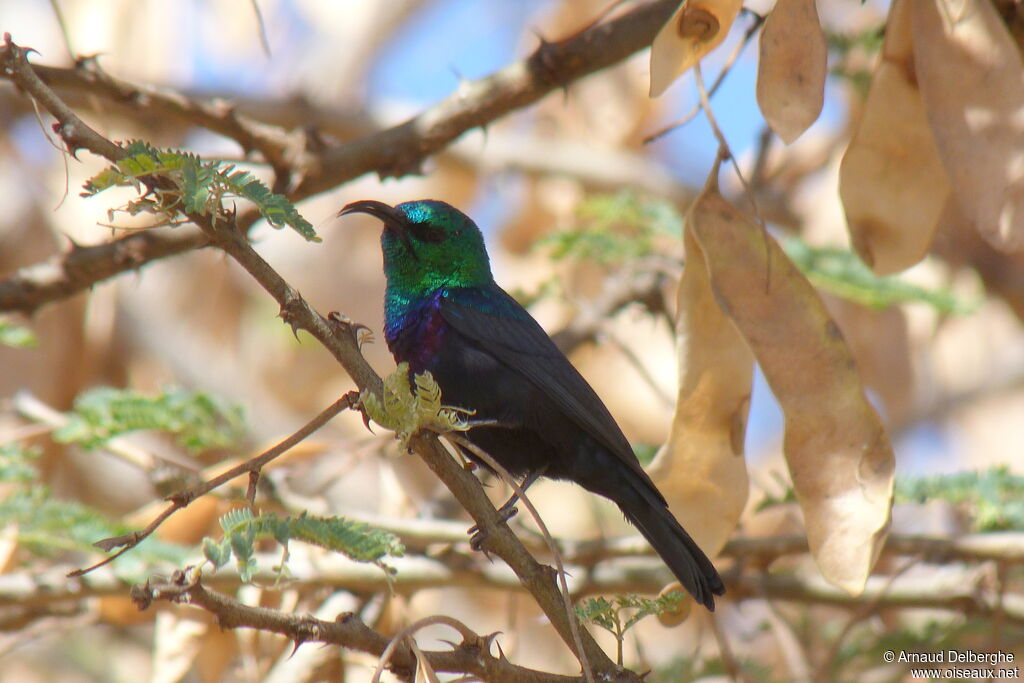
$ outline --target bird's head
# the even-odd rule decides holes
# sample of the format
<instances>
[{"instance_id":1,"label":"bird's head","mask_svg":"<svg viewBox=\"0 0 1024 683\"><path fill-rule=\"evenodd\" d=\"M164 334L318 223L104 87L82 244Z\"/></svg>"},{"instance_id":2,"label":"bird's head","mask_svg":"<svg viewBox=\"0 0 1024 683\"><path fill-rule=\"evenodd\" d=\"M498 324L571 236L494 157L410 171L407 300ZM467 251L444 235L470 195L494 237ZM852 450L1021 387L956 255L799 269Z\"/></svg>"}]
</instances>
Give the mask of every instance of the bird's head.
<instances>
[{"instance_id":1,"label":"bird's head","mask_svg":"<svg viewBox=\"0 0 1024 683\"><path fill-rule=\"evenodd\" d=\"M389 285L412 289L422 293L431 292L443 287L479 286L491 282L492 276L482 234L474 222L459 210L444 202L435 200L415 200L393 206L373 200L363 200L348 204L339 212L339 216L355 213L368 213L384 223L381 241L384 257L384 268Z\"/></svg>"}]
</instances>

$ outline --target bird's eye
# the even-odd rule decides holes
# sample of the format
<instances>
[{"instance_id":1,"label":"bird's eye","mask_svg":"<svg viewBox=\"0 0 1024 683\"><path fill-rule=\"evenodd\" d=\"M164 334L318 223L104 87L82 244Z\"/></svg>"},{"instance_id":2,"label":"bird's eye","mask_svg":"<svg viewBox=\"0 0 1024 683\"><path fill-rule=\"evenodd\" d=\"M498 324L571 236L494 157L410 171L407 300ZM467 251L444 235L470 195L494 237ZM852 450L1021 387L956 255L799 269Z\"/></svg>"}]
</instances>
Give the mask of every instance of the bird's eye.
<instances>
[{"instance_id":1,"label":"bird's eye","mask_svg":"<svg viewBox=\"0 0 1024 683\"><path fill-rule=\"evenodd\" d=\"M413 235L418 241L432 243L439 243L443 241L445 237L445 232L443 228L429 223L411 223L409 227Z\"/></svg>"}]
</instances>

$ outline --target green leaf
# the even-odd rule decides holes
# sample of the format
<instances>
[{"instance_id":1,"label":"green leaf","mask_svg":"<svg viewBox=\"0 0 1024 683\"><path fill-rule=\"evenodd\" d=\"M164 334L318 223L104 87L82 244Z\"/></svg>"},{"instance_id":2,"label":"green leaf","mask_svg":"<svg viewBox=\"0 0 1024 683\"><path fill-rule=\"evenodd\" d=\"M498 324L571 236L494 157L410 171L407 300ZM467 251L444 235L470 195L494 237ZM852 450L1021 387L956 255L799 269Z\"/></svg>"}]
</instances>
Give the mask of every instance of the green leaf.
<instances>
[{"instance_id":1,"label":"green leaf","mask_svg":"<svg viewBox=\"0 0 1024 683\"><path fill-rule=\"evenodd\" d=\"M34 332L29 328L15 324L5 317L0 317L0 344L16 348L25 349L35 348L39 345L39 341Z\"/></svg>"},{"instance_id":2,"label":"green leaf","mask_svg":"<svg viewBox=\"0 0 1024 683\"><path fill-rule=\"evenodd\" d=\"M830 247L816 248L797 238L791 237L784 240L782 245L787 255L815 286L838 296L872 308L883 308L909 302L920 302L931 306L943 314L965 314L977 307L962 301L949 292L942 290L930 290L891 276L884 277L876 275L850 250Z\"/></svg>"},{"instance_id":3,"label":"green leaf","mask_svg":"<svg viewBox=\"0 0 1024 683\"><path fill-rule=\"evenodd\" d=\"M125 433L138 430L157 430L174 434L181 445L191 451L228 446L236 442L243 434L244 422L241 408L205 393L168 390L154 397L131 390L102 387L85 392L77 398L67 424L54 432L55 440L65 443L77 443L88 449L99 447L110 439Z\"/></svg>"},{"instance_id":4,"label":"green leaf","mask_svg":"<svg viewBox=\"0 0 1024 683\"><path fill-rule=\"evenodd\" d=\"M195 154L172 150L160 150L143 141L132 141L125 147L126 157L85 182L82 196L91 197L111 187L120 186L139 188L143 177L160 177L171 181L177 189L152 190L155 199L144 197L128 203L124 209L133 215L142 211L164 215L169 222L184 213L218 217L227 215L223 202L234 197L251 201L271 226L278 228L289 226L309 241L321 242L312 226L285 196L271 192L261 181L245 171L236 171L235 166L217 161L205 161Z\"/></svg>"},{"instance_id":5,"label":"green leaf","mask_svg":"<svg viewBox=\"0 0 1024 683\"><path fill-rule=\"evenodd\" d=\"M112 521L100 512L79 502L57 498L46 486L36 485L26 488L18 488L0 502L0 529L12 524L17 530L17 538L20 545L33 554L50 557L67 552L84 553L92 556L98 552L92 544L101 539L122 535L131 532L133 528ZM131 551L115 560L114 567L118 575L129 580L138 580L151 570L153 564L180 565L187 558L188 549L149 537Z\"/></svg>"},{"instance_id":6,"label":"green leaf","mask_svg":"<svg viewBox=\"0 0 1024 683\"><path fill-rule=\"evenodd\" d=\"M205 558L213 564L215 568L219 568L225 565L231 559L231 547L229 543L225 542L219 543L207 537L202 540L202 550Z\"/></svg>"},{"instance_id":7,"label":"green leaf","mask_svg":"<svg viewBox=\"0 0 1024 683\"><path fill-rule=\"evenodd\" d=\"M237 508L227 512L220 518L219 523L222 529L226 535L233 533L236 530L250 524L254 518L252 511L248 508Z\"/></svg>"},{"instance_id":8,"label":"green leaf","mask_svg":"<svg viewBox=\"0 0 1024 683\"><path fill-rule=\"evenodd\" d=\"M289 521L289 528L292 538L317 545L343 554L356 561L377 563L385 556L401 556L404 552L404 547L399 539L391 533L340 517L317 517L304 514Z\"/></svg>"},{"instance_id":9,"label":"green leaf","mask_svg":"<svg viewBox=\"0 0 1024 683\"><path fill-rule=\"evenodd\" d=\"M620 602L620 609L631 609L636 611L625 622L623 631L627 630L645 617L677 609L680 602L684 600L686 595L679 591L673 591L653 599L635 595L619 596Z\"/></svg>"},{"instance_id":10,"label":"green leaf","mask_svg":"<svg viewBox=\"0 0 1024 683\"><path fill-rule=\"evenodd\" d=\"M972 518L974 531L993 531L1024 530L1024 476L1014 474L1004 465L981 471L967 471L950 474L919 477L897 477L895 488L895 501L900 502L925 502L932 499L946 500L961 507Z\"/></svg>"},{"instance_id":11,"label":"green leaf","mask_svg":"<svg viewBox=\"0 0 1024 683\"><path fill-rule=\"evenodd\" d=\"M249 581L257 570L254 554L256 541L271 538L286 549L291 540L310 543L332 551L339 552L356 561L372 563L387 569L383 562L384 556L401 556L405 550L398 538L391 533L340 517L326 517L310 516L304 513L298 517L280 516L274 513L253 514L247 507L227 512L220 521L226 539L220 543L206 537L203 542L203 554L217 567L223 566L234 554L243 581ZM282 564L280 572L286 572L287 568Z\"/></svg>"},{"instance_id":12,"label":"green leaf","mask_svg":"<svg viewBox=\"0 0 1024 683\"><path fill-rule=\"evenodd\" d=\"M619 638L643 618L676 609L678 605L686 596L677 590L651 599L633 594L618 594L610 601L604 597L588 598L575 607L576 614L581 621L594 624L609 631Z\"/></svg>"},{"instance_id":13,"label":"green leaf","mask_svg":"<svg viewBox=\"0 0 1024 683\"><path fill-rule=\"evenodd\" d=\"M584 599L580 604L575 607L576 617L585 623L591 623L614 633L616 632L617 608L604 597L597 597Z\"/></svg>"},{"instance_id":14,"label":"green leaf","mask_svg":"<svg viewBox=\"0 0 1024 683\"><path fill-rule=\"evenodd\" d=\"M627 262L655 252L655 238L658 234L681 235L682 218L672 203L664 200L641 197L632 190L624 190L613 194L599 194L591 196L582 202L577 212L579 225L576 229L557 232L541 240L539 244L552 246L552 259L557 261L569 258L608 264Z\"/></svg>"},{"instance_id":15,"label":"green leaf","mask_svg":"<svg viewBox=\"0 0 1024 683\"><path fill-rule=\"evenodd\" d=\"M238 564L239 570L239 577L242 582L250 582L258 571L258 564L255 558L249 557L244 560L240 559Z\"/></svg>"},{"instance_id":16,"label":"green leaf","mask_svg":"<svg viewBox=\"0 0 1024 683\"><path fill-rule=\"evenodd\" d=\"M443 405L440 387L429 370L414 376L415 389L410 385L408 363L401 363L393 373L384 378L381 399L371 392L365 391L361 394L360 400L368 416L379 425L395 432L400 442L405 445L414 433L421 429L428 429L440 432L467 431L471 425L466 418L476 411Z\"/></svg>"},{"instance_id":17,"label":"green leaf","mask_svg":"<svg viewBox=\"0 0 1024 683\"><path fill-rule=\"evenodd\" d=\"M21 483L33 481L38 477L38 471L31 462L39 457L40 451L34 448L24 448L15 443L0 444L0 482L16 482Z\"/></svg>"}]
</instances>

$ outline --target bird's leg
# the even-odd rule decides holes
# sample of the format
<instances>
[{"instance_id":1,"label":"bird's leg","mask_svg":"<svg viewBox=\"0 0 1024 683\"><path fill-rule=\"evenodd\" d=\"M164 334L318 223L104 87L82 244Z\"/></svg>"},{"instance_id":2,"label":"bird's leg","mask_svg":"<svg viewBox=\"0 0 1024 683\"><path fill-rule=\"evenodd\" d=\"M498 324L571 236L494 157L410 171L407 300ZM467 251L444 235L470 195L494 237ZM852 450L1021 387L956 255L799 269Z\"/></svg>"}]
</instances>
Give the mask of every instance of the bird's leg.
<instances>
[{"instance_id":1,"label":"bird's leg","mask_svg":"<svg viewBox=\"0 0 1024 683\"><path fill-rule=\"evenodd\" d=\"M514 491L510 497L497 511L502 522L507 522L515 516L518 512L516 505L519 499L519 493ZM479 551L487 535L477 524L467 530L470 535L470 545L473 550ZM546 471L547 467L542 467L528 472L520 485L520 489L523 493Z\"/></svg>"}]
</instances>

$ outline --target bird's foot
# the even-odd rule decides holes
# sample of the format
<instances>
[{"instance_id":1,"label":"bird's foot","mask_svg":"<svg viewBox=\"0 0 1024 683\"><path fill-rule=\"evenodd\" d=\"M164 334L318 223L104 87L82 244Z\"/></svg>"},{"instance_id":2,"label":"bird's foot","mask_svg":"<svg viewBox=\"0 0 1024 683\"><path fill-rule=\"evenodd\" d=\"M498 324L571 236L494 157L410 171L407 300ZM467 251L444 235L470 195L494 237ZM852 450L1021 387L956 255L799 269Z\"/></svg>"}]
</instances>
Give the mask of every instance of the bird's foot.
<instances>
[{"instance_id":1,"label":"bird's foot","mask_svg":"<svg viewBox=\"0 0 1024 683\"><path fill-rule=\"evenodd\" d=\"M487 532L477 525L473 525L467 532L470 536L470 548L475 551L480 551L487 538ZM501 522L506 523L518 514L518 509L516 505L517 499L513 498L508 501L497 511Z\"/></svg>"},{"instance_id":2,"label":"bird's foot","mask_svg":"<svg viewBox=\"0 0 1024 683\"><path fill-rule=\"evenodd\" d=\"M360 350L364 344L374 342L374 337L371 329L363 324L354 322L346 315L337 311L332 311L328 313L327 319L335 335L350 335Z\"/></svg>"}]
</instances>

